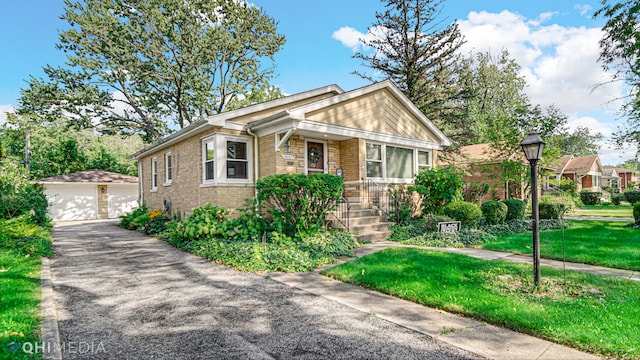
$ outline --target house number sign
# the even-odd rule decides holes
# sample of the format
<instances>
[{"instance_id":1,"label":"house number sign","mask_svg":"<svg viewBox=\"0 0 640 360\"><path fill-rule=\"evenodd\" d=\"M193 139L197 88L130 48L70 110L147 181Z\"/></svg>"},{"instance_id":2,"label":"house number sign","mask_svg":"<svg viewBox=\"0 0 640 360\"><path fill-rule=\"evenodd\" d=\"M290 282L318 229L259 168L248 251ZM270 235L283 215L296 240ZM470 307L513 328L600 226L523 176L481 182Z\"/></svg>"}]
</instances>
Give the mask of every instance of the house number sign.
<instances>
[{"instance_id":1,"label":"house number sign","mask_svg":"<svg viewBox=\"0 0 640 360\"><path fill-rule=\"evenodd\" d=\"M456 221L452 222L439 222L438 225L438 232L441 233L456 233L460 231L461 227L461 222L459 221Z\"/></svg>"}]
</instances>

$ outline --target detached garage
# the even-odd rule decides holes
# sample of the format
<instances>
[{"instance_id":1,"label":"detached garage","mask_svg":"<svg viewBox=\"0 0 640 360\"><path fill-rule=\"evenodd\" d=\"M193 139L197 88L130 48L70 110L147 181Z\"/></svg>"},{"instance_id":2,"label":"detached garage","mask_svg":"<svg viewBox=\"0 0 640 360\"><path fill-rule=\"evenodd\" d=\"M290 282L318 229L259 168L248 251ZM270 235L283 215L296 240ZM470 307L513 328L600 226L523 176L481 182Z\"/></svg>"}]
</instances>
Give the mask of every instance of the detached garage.
<instances>
[{"instance_id":1,"label":"detached garage","mask_svg":"<svg viewBox=\"0 0 640 360\"><path fill-rule=\"evenodd\" d=\"M43 184L50 205L49 212L54 221L105 219L116 218L129 212L138 206L139 191L138 178L122 174L101 170L94 169L63 175L41 179L37 182Z\"/></svg>"}]
</instances>

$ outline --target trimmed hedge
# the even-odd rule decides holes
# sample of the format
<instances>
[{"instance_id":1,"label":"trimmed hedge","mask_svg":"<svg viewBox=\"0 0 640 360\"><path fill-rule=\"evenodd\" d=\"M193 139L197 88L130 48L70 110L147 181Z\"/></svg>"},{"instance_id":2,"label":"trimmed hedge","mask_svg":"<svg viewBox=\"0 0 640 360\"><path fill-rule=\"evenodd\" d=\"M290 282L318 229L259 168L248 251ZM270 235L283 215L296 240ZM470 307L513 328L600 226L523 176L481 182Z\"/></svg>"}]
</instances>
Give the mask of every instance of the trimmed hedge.
<instances>
[{"instance_id":1,"label":"trimmed hedge","mask_svg":"<svg viewBox=\"0 0 640 360\"><path fill-rule=\"evenodd\" d=\"M503 200L502 201L507 207L507 212L506 216L505 221L519 220L524 219L525 211L525 203L523 200L512 198Z\"/></svg>"},{"instance_id":2,"label":"trimmed hedge","mask_svg":"<svg viewBox=\"0 0 640 360\"><path fill-rule=\"evenodd\" d=\"M625 202L626 201L632 204L632 205L638 202L640 202L640 191L634 190L630 191L625 191L623 194Z\"/></svg>"},{"instance_id":3,"label":"trimmed hedge","mask_svg":"<svg viewBox=\"0 0 640 360\"><path fill-rule=\"evenodd\" d=\"M581 191L580 194L580 198L583 204L586 205L598 205L602 196L602 192L597 192Z\"/></svg>"},{"instance_id":4,"label":"trimmed hedge","mask_svg":"<svg viewBox=\"0 0 640 360\"><path fill-rule=\"evenodd\" d=\"M499 201L491 200L482 204L481 208L486 224L491 225L501 224L504 223L507 215L508 209L507 205Z\"/></svg>"},{"instance_id":5,"label":"trimmed hedge","mask_svg":"<svg viewBox=\"0 0 640 360\"><path fill-rule=\"evenodd\" d=\"M444 214L449 217L457 221L461 221L463 224L472 226L478 223L482 218L482 211L479 206L473 203L468 202L464 201L455 201L447 204L444 208Z\"/></svg>"},{"instance_id":6,"label":"trimmed hedge","mask_svg":"<svg viewBox=\"0 0 640 360\"><path fill-rule=\"evenodd\" d=\"M640 224L640 202L636 202L633 207L633 214L635 221L636 224Z\"/></svg>"},{"instance_id":7,"label":"trimmed hedge","mask_svg":"<svg viewBox=\"0 0 640 360\"><path fill-rule=\"evenodd\" d=\"M560 217L566 210L566 205L560 202L543 202L539 204L539 215L540 219L560 219Z\"/></svg>"}]
</instances>

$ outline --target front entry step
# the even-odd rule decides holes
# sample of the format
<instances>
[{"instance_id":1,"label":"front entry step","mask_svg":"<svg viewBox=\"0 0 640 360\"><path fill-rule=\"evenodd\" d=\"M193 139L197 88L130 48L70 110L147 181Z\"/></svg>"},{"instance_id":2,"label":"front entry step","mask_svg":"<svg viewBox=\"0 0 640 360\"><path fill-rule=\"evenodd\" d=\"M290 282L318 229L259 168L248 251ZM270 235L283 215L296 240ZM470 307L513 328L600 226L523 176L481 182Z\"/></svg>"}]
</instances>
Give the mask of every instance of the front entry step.
<instances>
[{"instance_id":1,"label":"front entry step","mask_svg":"<svg viewBox=\"0 0 640 360\"><path fill-rule=\"evenodd\" d=\"M350 203L349 219L350 231L356 238L360 242L371 242L386 241L392 232L389 228L393 223L386 221L386 216L380 214L378 210L372 208L370 204L357 203Z\"/></svg>"}]
</instances>

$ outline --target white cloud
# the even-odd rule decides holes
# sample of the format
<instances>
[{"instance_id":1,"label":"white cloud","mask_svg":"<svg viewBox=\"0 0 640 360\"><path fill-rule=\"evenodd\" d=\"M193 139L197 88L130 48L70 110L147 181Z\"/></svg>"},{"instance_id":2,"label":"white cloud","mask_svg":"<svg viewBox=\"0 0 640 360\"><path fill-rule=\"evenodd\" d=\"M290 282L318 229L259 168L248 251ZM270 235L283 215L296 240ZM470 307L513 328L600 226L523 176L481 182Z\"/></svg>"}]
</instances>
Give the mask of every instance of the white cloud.
<instances>
[{"instance_id":1,"label":"white cloud","mask_svg":"<svg viewBox=\"0 0 640 360\"><path fill-rule=\"evenodd\" d=\"M570 130L574 130L578 127L586 127L590 130L591 134L601 133L605 138L611 137L613 133L611 128L611 124L606 123L595 118L590 116L583 116L581 117L575 117L569 119L567 125Z\"/></svg>"},{"instance_id":2,"label":"white cloud","mask_svg":"<svg viewBox=\"0 0 640 360\"><path fill-rule=\"evenodd\" d=\"M583 15L583 16L589 14L592 9L593 8L589 5L585 4L577 4L573 7L578 10L579 10L580 14Z\"/></svg>"},{"instance_id":3,"label":"white cloud","mask_svg":"<svg viewBox=\"0 0 640 360\"><path fill-rule=\"evenodd\" d=\"M365 37L365 35L357 30L351 27L345 26L336 31L332 33L332 38L337 40L341 42L345 46L351 48L356 53L362 46L360 39Z\"/></svg>"},{"instance_id":4,"label":"white cloud","mask_svg":"<svg viewBox=\"0 0 640 360\"><path fill-rule=\"evenodd\" d=\"M15 111L15 108L13 106L9 105L0 105L0 125L4 124L6 122L7 118L7 112L11 112Z\"/></svg>"}]
</instances>

